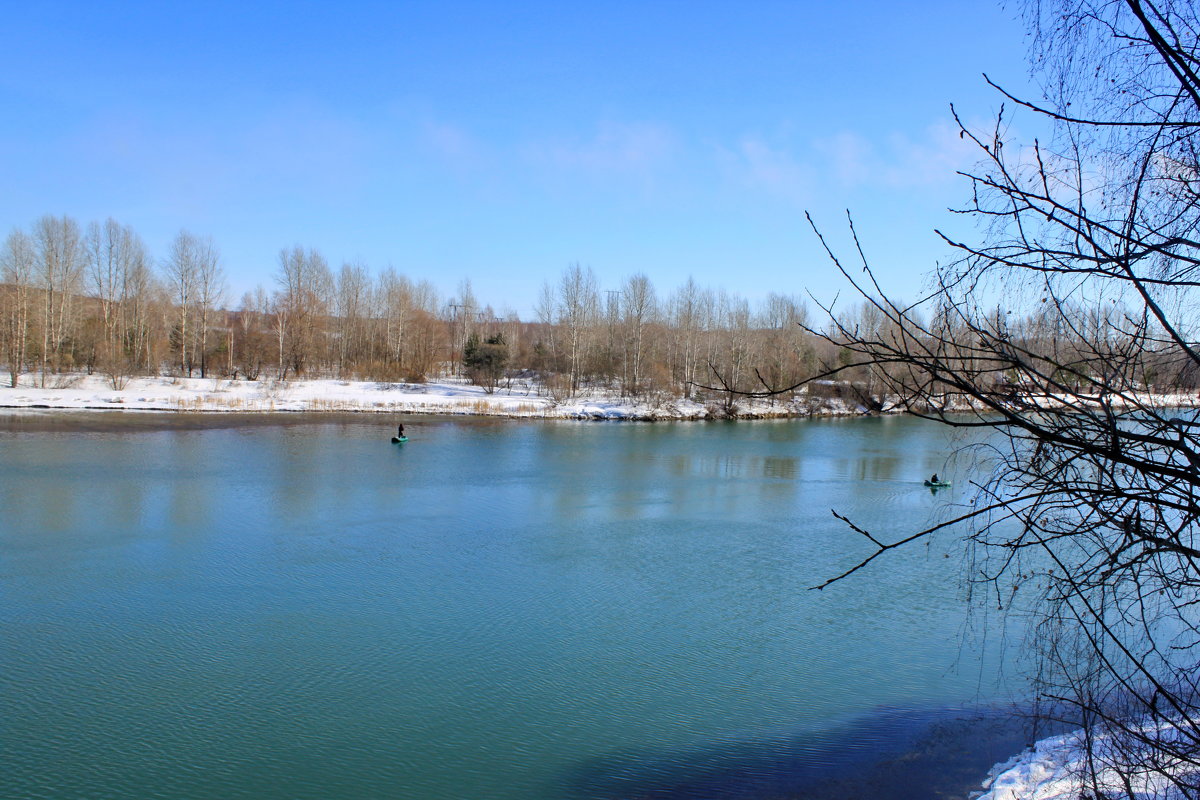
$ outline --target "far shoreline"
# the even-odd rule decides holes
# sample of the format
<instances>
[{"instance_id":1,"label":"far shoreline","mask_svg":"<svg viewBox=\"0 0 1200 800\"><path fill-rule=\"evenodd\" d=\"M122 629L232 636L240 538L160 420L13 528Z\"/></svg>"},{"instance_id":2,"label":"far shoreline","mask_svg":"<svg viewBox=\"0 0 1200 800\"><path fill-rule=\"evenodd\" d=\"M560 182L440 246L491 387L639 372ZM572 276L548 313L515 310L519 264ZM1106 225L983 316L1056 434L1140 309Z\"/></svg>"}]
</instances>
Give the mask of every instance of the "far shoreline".
<instances>
[{"instance_id":1,"label":"far shoreline","mask_svg":"<svg viewBox=\"0 0 1200 800\"><path fill-rule=\"evenodd\" d=\"M497 425L523 421L536 421L493 416L454 414L389 415L383 412L327 411L260 411L256 412L39 407L0 407L0 433L69 432L95 433L112 432L148 432L308 426L312 425L363 424L373 415L380 417L378 424L391 435L395 433L395 419L404 423L406 427L443 424Z\"/></svg>"},{"instance_id":2,"label":"far shoreline","mask_svg":"<svg viewBox=\"0 0 1200 800\"><path fill-rule=\"evenodd\" d=\"M894 413L899 409L869 408L860 401L842 398L843 390L831 383L827 398L800 391L788 397L756 398L740 396L684 398L653 392L636 397L622 397L617 392L589 389L567 397L555 397L534 382L516 382L490 391L456 377L421 383L320 379L247 381L219 378L141 377L116 382L101 375L69 374L47 376L45 381L36 373L24 373L16 387L0 386L0 412L41 411L130 411L167 414L185 412L208 414L319 413L481 417L609 421L706 421L717 420L865 416L880 413Z\"/></svg>"},{"instance_id":3,"label":"far shoreline","mask_svg":"<svg viewBox=\"0 0 1200 800\"><path fill-rule=\"evenodd\" d=\"M905 414L787 416L728 419L641 419L625 418L611 420L586 418L526 417L428 412L423 413L342 411L258 411L254 412L120 409L106 408L0 407L0 434L19 433L83 433L192 431L324 425L377 425L389 436L394 435L396 423L403 423L410 435L424 427L448 425L487 426L552 423L589 425L605 422L640 425L750 423L841 422L909 416Z\"/></svg>"},{"instance_id":4,"label":"far shoreline","mask_svg":"<svg viewBox=\"0 0 1200 800\"><path fill-rule=\"evenodd\" d=\"M651 393L626 398L613 391L586 389L570 397L554 396L534 381L514 382L488 391L461 378L450 377L423 383L337 380L328 378L282 381L267 379L252 381L221 378L133 377L119 381L100 375L23 373L16 387L0 386L0 415L39 412L96 413L131 412L135 415L196 415L227 419L258 416L329 415L431 418L663 422L786 420L825 418L875 418L910 414L898 398L868 396L851 385L832 381L815 382L786 396L761 397L700 395L698 399ZM1161 408L1197 408L1200 398L1188 393L1154 393L1136 399ZM943 411L969 413L974 410L964 402ZM1057 398L1047 395L1038 401L1053 405Z\"/></svg>"}]
</instances>

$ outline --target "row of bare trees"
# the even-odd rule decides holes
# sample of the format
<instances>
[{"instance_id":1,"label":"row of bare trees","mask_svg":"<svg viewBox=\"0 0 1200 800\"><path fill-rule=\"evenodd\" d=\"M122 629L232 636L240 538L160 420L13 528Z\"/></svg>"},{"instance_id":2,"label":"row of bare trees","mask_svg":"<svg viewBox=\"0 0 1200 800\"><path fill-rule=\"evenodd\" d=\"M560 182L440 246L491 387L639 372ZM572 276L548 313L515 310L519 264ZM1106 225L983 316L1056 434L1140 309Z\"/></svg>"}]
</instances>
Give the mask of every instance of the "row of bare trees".
<instances>
[{"instance_id":1,"label":"row of bare trees","mask_svg":"<svg viewBox=\"0 0 1200 800\"><path fill-rule=\"evenodd\" d=\"M644 273L628 277L618 289L601 292L592 271L574 264L564 272L557 284L546 282L537 303L536 353L531 363L544 372L560 375L566 390L574 392L588 383L615 386L627 397L665 391L690 396L716 370L727 376L732 387L749 388L757 384L753 367L764 363L783 380L796 380L816 372L829 353L797 324L806 318L806 305L795 297L772 294L755 310L746 299L721 291L701 288L692 280L662 299Z\"/></svg>"},{"instance_id":2,"label":"row of bare trees","mask_svg":"<svg viewBox=\"0 0 1200 800\"><path fill-rule=\"evenodd\" d=\"M0 352L13 385L24 372L43 384L56 373L96 370L120 384L136 373L284 379L302 376L413 382L465 372L462 356L469 341L503 340L505 375L488 379L488 388L521 378L563 400L585 389L601 389L655 402L686 395L730 412L743 392L798 384L837 368L841 382L836 392L867 408L879 407L882 397L895 389L896 364L854 362L855 337L880 334L896 323L870 302L856 308L851 326L839 331L809 330L807 306L795 296L772 294L756 305L730 292L703 287L691 280L663 296L645 274L633 274L613 289L603 290L591 269L573 264L541 288L533 322L497 312L477 299L468 280L444 300L429 282L415 282L390 267L376 274L361 263L345 263L335 273L319 250L297 246L279 252L272 291L260 286L230 305L219 251L211 239L183 231L173 239L164 258L154 259L134 230L112 220L83 227L68 217L44 216L25 231L13 231L0 251ZM1106 330L1121 308L1111 303L1091 310L1077 303L1058 315L1042 306L1020 317L996 308L989 313L1017 341L1054 348L1058 358L1082 365L1095 331ZM1143 385L1196 383L1197 373L1144 349L1136 353ZM973 334L947 305L932 314L947 353L967 363ZM1014 372L980 370L973 378L984 385L1020 383ZM1128 341L1109 335L1113 349Z\"/></svg>"},{"instance_id":3,"label":"row of bare trees","mask_svg":"<svg viewBox=\"0 0 1200 800\"><path fill-rule=\"evenodd\" d=\"M703 287L691 280L663 296L645 274L633 274L613 289L603 290L591 269L573 264L542 287L531 322L479 302L467 280L446 300L427 282L415 282L390 267L376 274L360 262L344 264L335 273L319 250L297 246L279 251L272 291L260 286L231 307L219 251L211 239L183 231L173 239L164 258L154 260L135 231L112 220L83 227L68 217L44 216L27 231L13 231L0 251L0 352L13 386L24 372L43 384L54 374L83 370L101 372L119 384L135 373L283 379L299 376L417 382L450 374L468 374L461 360L468 341L503 340L505 375L489 377L487 389L520 379L563 400L585 389L600 389L655 403L686 395L730 414L742 393L793 385L838 369L838 387L807 386L800 392L830 391L866 408L879 408L902 370L896 363L856 363L854 342L898 329L885 310L864 302L840 330L810 330L806 303L793 296L770 294L756 305L730 292ZM988 312L1010 339L1040 350L1051 348L1057 358L1086 372L1088 349L1103 330L1114 353L1130 344L1111 322L1127 311L1115 303L1092 305L1066 299L1019 315L996 307ZM942 304L930 317L944 355L959 364L980 366L971 379L982 386L1020 387L1017 371L987 369L971 349L977 334L960 320L953 304ZM1142 347L1135 354L1141 385L1196 385L1197 370ZM916 338L902 342L906 356L926 344Z\"/></svg>"},{"instance_id":4,"label":"row of bare trees","mask_svg":"<svg viewBox=\"0 0 1200 800\"><path fill-rule=\"evenodd\" d=\"M44 386L48 374L85 367L91 369L101 365L115 372L158 368L160 351L155 336L165 328L165 322L156 318L154 306L163 306L163 293L141 239L129 228L110 220L83 228L72 218L47 215L36 221L29 231L17 230L10 234L0 252L0 311L3 354L14 387L21 372L36 367Z\"/></svg>"},{"instance_id":5,"label":"row of bare trees","mask_svg":"<svg viewBox=\"0 0 1200 800\"><path fill-rule=\"evenodd\" d=\"M756 366L777 381L797 381L821 368L833 352L797 325L807 317L802 300L773 294L757 309L741 297L701 287L692 280L663 298L644 274L631 276L615 289L602 291L592 270L575 264L543 288L533 322L523 322L514 314L500 315L477 299L468 280L446 300L427 282L415 282L390 267L375 275L361 263L347 263L335 272L318 250L297 246L280 251L272 291L259 286L231 308L219 251L211 239L183 231L173 239L164 258L154 259L134 230L113 220L81 227L73 218L46 216L8 236L0 253L0 314L3 320L2 356L14 386L22 373L33 373L42 384L58 372L99 371L119 382L134 374L214 375L245 378L310 376L413 381L460 371L465 343L499 336L505 343L509 375L536 376L548 391L570 396L587 387L618 391L627 397L689 395L716 367L741 389L756 386Z\"/></svg>"},{"instance_id":6,"label":"row of bare trees","mask_svg":"<svg viewBox=\"0 0 1200 800\"><path fill-rule=\"evenodd\" d=\"M3 356L14 387L21 373L35 369L43 386L50 375L83 369L103 371L118 382L132 374L158 373L173 366L181 373L207 375L214 352L228 348L228 312L224 310L225 282L218 251L211 240L182 230L172 241L167 257L155 263L136 231L111 219L83 227L71 217L47 215L37 220L29 230L13 230L0 250L0 311Z\"/></svg>"}]
</instances>

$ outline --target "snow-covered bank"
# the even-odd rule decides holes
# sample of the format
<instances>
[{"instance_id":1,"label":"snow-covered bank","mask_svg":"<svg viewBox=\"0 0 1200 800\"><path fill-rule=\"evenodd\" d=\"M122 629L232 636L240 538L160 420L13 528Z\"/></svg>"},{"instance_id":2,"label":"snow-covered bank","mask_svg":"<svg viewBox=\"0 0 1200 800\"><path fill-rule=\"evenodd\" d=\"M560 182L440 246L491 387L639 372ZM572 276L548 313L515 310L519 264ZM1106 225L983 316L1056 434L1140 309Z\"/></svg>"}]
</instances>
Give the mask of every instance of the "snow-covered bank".
<instances>
[{"instance_id":1,"label":"snow-covered bank","mask_svg":"<svg viewBox=\"0 0 1200 800\"><path fill-rule=\"evenodd\" d=\"M1082 732L1076 731L1038 741L1034 747L993 768L983 786L986 791L975 800L1078 800L1082 797L1092 797L1093 785L1082 780L1088 756ZM1156 771L1141 773L1135 770L1126 770L1132 793L1128 791L1120 775L1110 764L1117 757L1108 741L1101 737L1092 741L1091 758L1097 769L1097 781L1103 797L1113 800L1183 800L1187 796L1167 774L1186 785L1195 785L1199 776L1191 766L1160 754Z\"/></svg>"},{"instance_id":2,"label":"snow-covered bank","mask_svg":"<svg viewBox=\"0 0 1200 800\"><path fill-rule=\"evenodd\" d=\"M855 399L854 391L832 381L815 382L815 394L803 389L792 398L758 399L737 396L730 411L721 400L704 402L665 395L624 398L612 392L584 391L568 399L555 399L534 381L514 382L491 393L460 378L445 378L424 383L385 382L318 379L248 381L217 378L131 377L118 389L103 375L67 374L47 376L44 388L39 374L22 374L17 387L0 386L0 408L77 409L212 412L369 412L419 414L448 414L540 418L616 420L689 420L730 417L744 418L830 416L852 416L900 411L894 400L869 409ZM1139 402L1162 408L1196 407L1200 399L1189 394L1155 394L1137 398ZM942 410L968 412L973 409L961 401ZM1049 396L1040 401L1049 407L1062 399ZM1129 399L1109 398L1116 406L1129 405Z\"/></svg>"},{"instance_id":3,"label":"snow-covered bank","mask_svg":"<svg viewBox=\"0 0 1200 800\"><path fill-rule=\"evenodd\" d=\"M259 381L161 377L133 377L120 389L115 389L105 376L76 374L48 376L44 389L37 374L22 375L17 387L0 386L0 408L85 409L210 412L353 412L462 414L536 418L662 420L701 419L724 414L722 409L677 397L652 400L622 398L609 394L583 394L562 402L540 394L528 383L487 394L482 388L456 379L419 384L329 380ZM834 416L862 414L867 410L836 398L800 398L792 402L737 399L735 417Z\"/></svg>"}]
</instances>

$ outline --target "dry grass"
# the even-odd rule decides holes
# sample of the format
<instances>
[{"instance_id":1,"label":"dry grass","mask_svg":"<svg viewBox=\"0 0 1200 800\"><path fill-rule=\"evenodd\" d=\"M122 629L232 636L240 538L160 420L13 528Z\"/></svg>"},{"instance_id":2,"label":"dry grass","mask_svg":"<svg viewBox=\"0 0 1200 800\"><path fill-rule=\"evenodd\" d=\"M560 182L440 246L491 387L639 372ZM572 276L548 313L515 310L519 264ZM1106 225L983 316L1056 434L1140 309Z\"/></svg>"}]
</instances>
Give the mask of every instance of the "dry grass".
<instances>
[{"instance_id":1,"label":"dry grass","mask_svg":"<svg viewBox=\"0 0 1200 800\"><path fill-rule=\"evenodd\" d=\"M76 388L82 381L84 376L81 374L69 373L54 375L50 383L50 387L56 389L69 389Z\"/></svg>"},{"instance_id":2,"label":"dry grass","mask_svg":"<svg viewBox=\"0 0 1200 800\"><path fill-rule=\"evenodd\" d=\"M309 399L306 403L306 409L312 411L359 411L363 410L363 406L359 401L351 400L338 400L318 397Z\"/></svg>"},{"instance_id":3,"label":"dry grass","mask_svg":"<svg viewBox=\"0 0 1200 800\"><path fill-rule=\"evenodd\" d=\"M528 403L521 403L516 406L509 412L518 415L537 415L545 413L546 407L538 404Z\"/></svg>"}]
</instances>

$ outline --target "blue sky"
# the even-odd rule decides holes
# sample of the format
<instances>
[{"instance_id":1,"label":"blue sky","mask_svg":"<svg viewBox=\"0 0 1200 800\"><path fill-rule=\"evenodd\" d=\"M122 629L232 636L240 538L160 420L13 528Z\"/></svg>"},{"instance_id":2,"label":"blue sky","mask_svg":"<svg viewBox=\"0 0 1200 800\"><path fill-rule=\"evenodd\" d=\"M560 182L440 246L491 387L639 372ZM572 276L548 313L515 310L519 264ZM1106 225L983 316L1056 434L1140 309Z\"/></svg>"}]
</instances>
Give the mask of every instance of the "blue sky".
<instances>
[{"instance_id":1,"label":"blue sky","mask_svg":"<svg viewBox=\"0 0 1200 800\"><path fill-rule=\"evenodd\" d=\"M69 214L84 222L111 216L137 229L157 255L180 228L214 236L235 295L260 283L271 288L277 252L296 243L321 249L334 268L351 259L432 281L448 295L467 277L481 300L528 317L540 285L574 262L592 267L605 289L643 271L664 294L689 278L756 299L771 291L831 297L838 286L802 214L808 210L839 239L848 207L885 282L905 295L946 252L933 228L964 229L945 209L963 201L968 187L953 173L975 159L952 125L950 102L969 120L986 124L1001 102L979 77L982 71L1019 90L1027 86L1025 30L1013 11L989 2L863 3L744 2L466 3L9 3L0 49L0 228L26 226L43 213Z\"/></svg>"}]
</instances>

